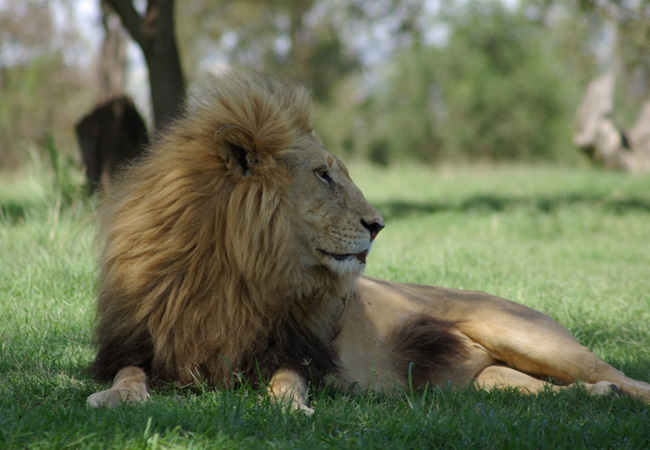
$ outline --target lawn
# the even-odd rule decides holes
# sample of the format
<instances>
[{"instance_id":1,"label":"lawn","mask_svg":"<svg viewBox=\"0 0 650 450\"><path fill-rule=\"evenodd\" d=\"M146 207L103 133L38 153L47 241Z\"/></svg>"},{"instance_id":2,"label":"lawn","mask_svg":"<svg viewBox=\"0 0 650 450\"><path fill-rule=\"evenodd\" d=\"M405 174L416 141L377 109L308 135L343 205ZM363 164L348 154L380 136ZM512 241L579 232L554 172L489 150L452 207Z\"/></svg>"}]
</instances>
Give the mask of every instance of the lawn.
<instances>
[{"instance_id":1,"label":"lawn","mask_svg":"<svg viewBox=\"0 0 650 450\"><path fill-rule=\"evenodd\" d=\"M85 406L85 398L100 388L84 372L94 353L91 345L94 299L93 205L41 167L0 175L0 448L140 448L286 448L307 449L354 447L390 449L395 448L650 448L650 404L621 396L591 397L579 389L528 397L510 391L491 393L472 390L429 389L413 393L351 395L331 389L313 393L314 416L283 412L253 391L154 391L154 402L99 411ZM382 169L351 163L350 172L368 198L384 215L387 225L374 246L367 268L368 275L395 280L486 291L532 306L554 317L601 357L634 378L650 381L650 176L609 173L592 169L510 166L425 169L414 165Z\"/></svg>"}]
</instances>

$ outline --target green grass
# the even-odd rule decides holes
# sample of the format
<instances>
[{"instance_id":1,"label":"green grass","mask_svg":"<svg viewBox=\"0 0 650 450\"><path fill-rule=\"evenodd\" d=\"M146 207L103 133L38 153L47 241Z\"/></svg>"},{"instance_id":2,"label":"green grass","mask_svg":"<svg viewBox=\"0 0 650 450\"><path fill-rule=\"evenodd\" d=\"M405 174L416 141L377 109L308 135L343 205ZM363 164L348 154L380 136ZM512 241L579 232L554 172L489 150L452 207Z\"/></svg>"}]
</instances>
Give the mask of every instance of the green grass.
<instances>
[{"instance_id":1,"label":"green grass","mask_svg":"<svg viewBox=\"0 0 650 450\"><path fill-rule=\"evenodd\" d=\"M315 416L283 412L252 391L155 392L152 403L98 411L85 406L85 397L100 388L84 372L94 353L90 344L93 319L94 259L92 205L73 197L71 204L53 188L53 177L36 170L0 176L0 448L135 448L383 448L650 448L650 405L639 400L613 396L592 398L579 389L527 398L512 392L487 393L473 390L429 389L423 392L351 396L335 390L314 393ZM650 381L650 177L579 169L512 167L483 167L430 170L409 165L385 170L352 164L351 173L368 198L385 216L387 228L381 233L369 259L367 274L389 279L487 291L540 309L568 327L578 338L606 360L635 378Z\"/></svg>"}]
</instances>

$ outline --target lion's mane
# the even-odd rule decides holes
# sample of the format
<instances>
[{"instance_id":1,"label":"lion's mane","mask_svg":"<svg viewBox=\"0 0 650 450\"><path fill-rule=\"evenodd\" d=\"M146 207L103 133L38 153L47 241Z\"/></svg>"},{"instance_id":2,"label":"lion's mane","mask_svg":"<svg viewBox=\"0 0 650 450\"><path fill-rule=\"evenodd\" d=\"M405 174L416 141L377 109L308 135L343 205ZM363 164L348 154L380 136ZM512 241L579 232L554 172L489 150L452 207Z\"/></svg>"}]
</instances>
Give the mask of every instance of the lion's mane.
<instances>
[{"instance_id":1,"label":"lion's mane","mask_svg":"<svg viewBox=\"0 0 650 450\"><path fill-rule=\"evenodd\" d=\"M209 79L188 103L185 113L151 144L145 156L106 188L98 213L100 253L96 342L98 352L90 370L97 381L108 382L123 366L143 367L154 382L190 384L200 379L219 386L231 386L234 373L242 373L251 380L268 379L280 366L296 370L308 379L320 381L325 374L336 369L336 360L331 344L334 332L331 299L344 297L342 282L325 270L307 272L301 265L292 231L297 219L288 208L287 182L291 173L273 157L312 134L310 95L306 89L257 75L224 74ZM224 127L245 130L249 140L244 145L254 150L255 168L253 175L237 177L227 169L230 162L218 156L215 137Z\"/></svg>"}]
</instances>

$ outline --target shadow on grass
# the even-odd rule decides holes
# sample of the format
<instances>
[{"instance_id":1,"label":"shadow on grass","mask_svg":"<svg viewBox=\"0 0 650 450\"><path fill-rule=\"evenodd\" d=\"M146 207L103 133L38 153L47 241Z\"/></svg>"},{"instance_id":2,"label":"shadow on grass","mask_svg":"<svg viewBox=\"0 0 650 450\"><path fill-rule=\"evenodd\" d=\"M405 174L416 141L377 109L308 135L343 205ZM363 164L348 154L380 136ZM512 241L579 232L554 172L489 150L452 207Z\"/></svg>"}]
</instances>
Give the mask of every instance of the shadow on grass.
<instances>
[{"instance_id":1,"label":"shadow on grass","mask_svg":"<svg viewBox=\"0 0 650 450\"><path fill-rule=\"evenodd\" d=\"M24 220L26 216L28 210L34 206L34 205L16 201L9 200L0 202L0 222L15 223Z\"/></svg>"},{"instance_id":2,"label":"shadow on grass","mask_svg":"<svg viewBox=\"0 0 650 450\"><path fill-rule=\"evenodd\" d=\"M416 214L433 214L441 212L498 212L515 209L524 209L546 214L551 213L563 207L584 206L598 208L618 214L633 212L639 212L650 213L650 199L646 198L635 197L612 199L597 195L567 194L552 196L525 197L494 195L485 194L472 196L460 201L416 202L418 201L401 200L372 203L386 219L394 219Z\"/></svg>"}]
</instances>

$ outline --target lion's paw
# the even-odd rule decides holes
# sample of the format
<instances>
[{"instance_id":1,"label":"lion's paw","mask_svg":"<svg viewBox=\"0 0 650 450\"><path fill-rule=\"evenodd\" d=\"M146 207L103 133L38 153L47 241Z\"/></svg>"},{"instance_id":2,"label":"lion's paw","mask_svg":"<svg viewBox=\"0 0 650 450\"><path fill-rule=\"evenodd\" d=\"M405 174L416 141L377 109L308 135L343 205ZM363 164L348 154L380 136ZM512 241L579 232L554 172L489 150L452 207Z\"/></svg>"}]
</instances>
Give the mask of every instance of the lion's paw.
<instances>
[{"instance_id":1,"label":"lion's paw","mask_svg":"<svg viewBox=\"0 0 650 450\"><path fill-rule=\"evenodd\" d=\"M309 416L313 415L315 411L314 409L308 406L303 403L297 402L293 402L292 405L292 409L299 411Z\"/></svg>"},{"instance_id":2,"label":"lion's paw","mask_svg":"<svg viewBox=\"0 0 650 450\"><path fill-rule=\"evenodd\" d=\"M98 392L91 395L87 398L87 403L89 406L98 408L105 407L115 407L123 403L139 403L146 402L150 396L147 391L144 394L135 390L120 388L112 388L110 389Z\"/></svg>"},{"instance_id":3,"label":"lion's paw","mask_svg":"<svg viewBox=\"0 0 650 450\"><path fill-rule=\"evenodd\" d=\"M600 381L594 384L586 386L588 391L592 395L605 395L615 393L620 393L620 388L615 384L608 381Z\"/></svg>"}]
</instances>

